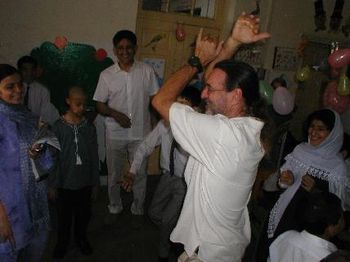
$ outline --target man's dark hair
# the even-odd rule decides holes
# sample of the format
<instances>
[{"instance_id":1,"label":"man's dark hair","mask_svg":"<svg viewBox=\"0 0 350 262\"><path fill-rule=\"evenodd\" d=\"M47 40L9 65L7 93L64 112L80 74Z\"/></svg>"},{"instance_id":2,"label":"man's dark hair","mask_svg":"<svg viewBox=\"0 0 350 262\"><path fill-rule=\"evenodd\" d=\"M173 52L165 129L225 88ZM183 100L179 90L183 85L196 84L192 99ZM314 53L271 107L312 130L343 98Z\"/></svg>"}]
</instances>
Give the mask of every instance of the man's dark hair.
<instances>
[{"instance_id":1,"label":"man's dark hair","mask_svg":"<svg viewBox=\"0 0 350 262\"><path fill-rule=\"evenodd\" d=\"M114 35L113 40L113 45L116 46L117 46L120 41L124 39L125 39L129 40L135 47L137 44L137 38L135 34L131 31L127 30L120 30Z\"/></svg>"},{"instance_id":2,"label":"man's dark hair","mask_svg":"<svg viewBox=\"0 0 350 262\"><path fill-rule=\"evenodd\" d=\"M38 63L36 59L31 56L22 56L17 62L17 68L20 70L24 63L25 64L31 64L36 68L38 67Z\"/></svg>"},{"instance_id":3,"label":"man's dark hair","mask_svg":"<svg viewBox=\"0 0 350 262\"><path fill-rule=\"evenodd\" d=\"M301 201L298 207L297 212L297 217L298 221L303 229L312 234L319 236L323 235L327 227L332 225L336 225L338 224L343 212L342 210L341 201L335 194L328 192L317 192L309 194L305 201Z\"/></svg>"},{"instance_id":4,"label":"man's dark hair","mask_svg":"<svg viewBox=\"0 0 350 262\"><path fill-rule=\"evenodd\" d=\"M236 88L240 88L242 91L244 99L245 97L245 102L248 107L251 107L252 105L260 100L259 85L259 80L256 71L249 65L243 62L239 62L232 60L224 60L216 64L214 68L220 69L226 73L226 90L231 91Z\"/></svg>"},{"instance_id":5,"label":"man's dark hair","mask_svg":"<svg viewBox=\"0 0 350 262\"><path fill-rule=\"evenodd\" d=\"M184 98L189 101L192 105L192 106L197 107L200 105L201 101L201 92L195 87L191 85L189 85L185 87L179 96Z\"/></svg>"},{"instance_id":6,"label":"man's dark hair","mask_svg":"<svg viewBox=\"0 0 350 262\"><path fill-rule=\"evenodd\" d=\"M12 66L8 64L0 64L0 81L1 81L5 78L11 75L18 73L17 69Z\"/></svg>"},{"instance_id":7,"label":"man's dark hair","mask_svg":"<svg viewBox=\"0 0 350 262\"><path fill-rule=\"evenodd\" d=\"M219 69L225 72L226 76L226 85L225 87L228 92L232 91L233 89L240 88L242 91L246 106L246 111L247 115L252 116L258 118L265 123L263 128L261 132L261 141L263 144L266 153L270 152L272 141L272 128L273 130L272 122L267 113L267 106L265 102L261 97L259 91L259 79L255 69L246 63L232 60L223 60L215 65L214 69L215 68Z\"/></svg>"}]
</instances>

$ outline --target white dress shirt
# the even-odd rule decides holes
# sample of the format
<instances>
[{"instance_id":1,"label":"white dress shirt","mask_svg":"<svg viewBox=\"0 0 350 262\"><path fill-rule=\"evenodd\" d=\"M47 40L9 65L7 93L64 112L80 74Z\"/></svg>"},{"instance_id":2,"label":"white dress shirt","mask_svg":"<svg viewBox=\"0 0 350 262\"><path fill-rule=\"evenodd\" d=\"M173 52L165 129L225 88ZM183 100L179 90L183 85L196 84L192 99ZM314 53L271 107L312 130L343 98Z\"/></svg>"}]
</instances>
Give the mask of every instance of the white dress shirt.
<instances>
[{"instance_id":1,"label":"white dress shirt","mask_svg":"<svg viewBox=\"0 0 350 262\"><path fill-rule=\"evenodd\" d=\"M98 102L107 103L108 106L113 109L123 113L131 119L131 128L122 128L112 117L105 117L106 130L106 134L109 139L116 140L139 140L144 138L149 132L151 128L150 123L150 114L149 109L150 101L150 97L156 94L159 88L158 83L153 68L145 63L135 61L128 72L121 69L117 63L106 69L101 73L93 99Z\"/></svg>"},{"instance_id":2,"label":"white dress shirt","mask_svg":"<svg viewBox=\"0 0 350 262\"><path fill-rule=\"evenodd\" d=\"M151 133L149 133L139 146L135 153L133 161L130 168L130 172L136 174L140 168L143 161L145 157L149 156L153 151L156 146L161 146L160 157L160 166L163 172L169 172L170 157L171 145L173 140L173 136L170 127L165 126L164 121L161 119ZM179 146L179 148L176 148L174 154L174 175L179 177L183 177L184 172L188 158L188 154Z\"/></svg>"},{"instance_id":3,"label":"white dress shirt","mask_svg":"<svg viewBox=\"0 0 350 262\"><path fill-rule=\"evenodd\" d=\"M269 252L270 253L268 261L273 262L318 262L327 256L331 253L337 250L336 246L332 243L315 235L311 234L306 231L299 232L297 231L291 230L282 234L270 245Z\"/></svg>"},{"instance_id":4,"label":"white dress shirt","mask_svg":"<svg viewBox=\"0 0 350 262\"><path fill-rule=\"evenodd\" d=\"M39 117L44 121L52 125L59 117L58 111L55 107L50 100L50 92L45 86L35 81L29 84L30 85L28 96L28 107L31 112L35 115ZM23 83L24 87L24 94L28 93L27 92L28 84Z\"/></svg>"},{"instance_id":5,"label":"white dress shirt","mask_svg":"<svg viewBox=\"0 0 350 262\"><path fill-rule=\"evenodd\" d=\"M170 107L170 121L173 134L176 140L190 155L185 172L185 178L187 186L187 192L179 220L170 238L174 242L184 243L186 253L190 256L199 248L198 257L201 261L212 262L225 262L240 261L249 242L251 233L247 205L256 176L258 164L264 154L260 140L260 133L264 123L252 117L228 118L222 115L213 116L197 113L190 107L175 103Z\"/></svg>"}]
</instances>

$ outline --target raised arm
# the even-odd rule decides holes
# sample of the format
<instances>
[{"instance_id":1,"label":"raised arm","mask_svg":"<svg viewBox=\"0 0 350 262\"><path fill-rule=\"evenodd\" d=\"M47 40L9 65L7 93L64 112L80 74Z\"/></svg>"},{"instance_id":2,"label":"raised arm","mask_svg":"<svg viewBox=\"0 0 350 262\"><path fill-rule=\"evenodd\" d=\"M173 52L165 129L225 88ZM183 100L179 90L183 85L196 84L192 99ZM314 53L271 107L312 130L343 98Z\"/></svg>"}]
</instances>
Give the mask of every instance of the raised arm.
<instances>
[{"instance_id":1,"label":"raised arm","mask_svg":"<svg viewBox=\"0 0 350 262\"><path fill-rule=\"evenodd\" d=\"M181 92L184 88L195 75L198 71L198 69L187 64L182 67L169 78L161 88L160 90L153 99L152 102L153 107L159 112L163 119L169 122L169 112L171 105L175 102L177 97ZM216 58L220 51L222 45L217 45L217 43L212 39L208 37L202 37L202 28L197 36L195 54L199 59L203 67L207 65Z\"/></svg>"},{"instance_id":2,"label":"raised arm","mask_svg":"<svg viewBox=\"0 0 350 262\"><path fill-rule=\"evenodd\" d=\"M224 42L221 51L217 57L209 64L205 73L205 79L206 79L214 67L215 64L223 60L232 58L238 49L242 44L248 44L253 43L269 38L270 34L266 32L259 33L260 23L260 19L256 16L243 12L238 18L233 26L231 34Z\"/></svg>"}]
</instances>

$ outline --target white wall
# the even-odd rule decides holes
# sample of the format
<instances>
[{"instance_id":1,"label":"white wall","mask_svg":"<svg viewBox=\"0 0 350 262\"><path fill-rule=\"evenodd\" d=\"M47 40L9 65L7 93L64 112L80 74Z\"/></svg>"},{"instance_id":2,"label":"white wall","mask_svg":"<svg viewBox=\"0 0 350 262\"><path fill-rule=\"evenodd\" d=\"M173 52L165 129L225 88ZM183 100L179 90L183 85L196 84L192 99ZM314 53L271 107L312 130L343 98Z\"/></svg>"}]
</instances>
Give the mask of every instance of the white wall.
<instances>
[{"instance_id":1,"label":"white wall","mask_svg":"<svg viewBox=\"0 0 350 262\"><path fill-rule=\"evenodd\" d=\"M107 51L109 56L113 58L112 47L112 38L116 31L123 29L135 30L136 24L137 7L138 1L134 0L122 1L124 0L22 0L0 0L0 7L1 12L0 19L1 29L0 46L0 63L9 63L14 65L19 57L30 53L33 48L38 46L45 41L54 42L55 36L64 36L68 38L68 41L93 45L96 49L103 48Z\"/></svg>"}]
</instances>

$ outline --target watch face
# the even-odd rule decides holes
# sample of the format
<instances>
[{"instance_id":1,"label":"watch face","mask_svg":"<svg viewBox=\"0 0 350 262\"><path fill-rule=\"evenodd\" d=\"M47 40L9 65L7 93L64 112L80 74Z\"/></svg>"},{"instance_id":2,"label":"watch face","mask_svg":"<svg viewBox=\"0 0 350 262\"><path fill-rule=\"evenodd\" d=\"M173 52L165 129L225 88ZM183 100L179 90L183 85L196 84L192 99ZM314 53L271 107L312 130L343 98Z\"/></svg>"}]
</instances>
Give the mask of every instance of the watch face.
<instances>
[{"instance_id":1,"label":"watch face","mask_svg":"<svg viewBox=\"0 0 350 262\"><path fill-rule=\"evenodd\" d=\"M199 73L203 71L203 69L200 59L196 56L191 56L189 60L188 59L188 64L192 66L193 67L197 68L198 72Z\"/></svg>"}]
</instances>

